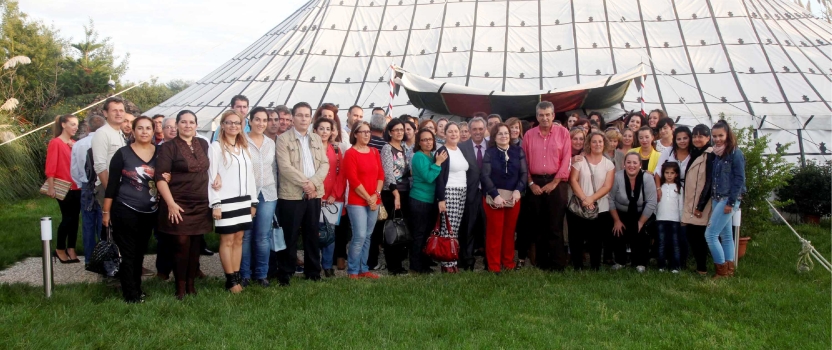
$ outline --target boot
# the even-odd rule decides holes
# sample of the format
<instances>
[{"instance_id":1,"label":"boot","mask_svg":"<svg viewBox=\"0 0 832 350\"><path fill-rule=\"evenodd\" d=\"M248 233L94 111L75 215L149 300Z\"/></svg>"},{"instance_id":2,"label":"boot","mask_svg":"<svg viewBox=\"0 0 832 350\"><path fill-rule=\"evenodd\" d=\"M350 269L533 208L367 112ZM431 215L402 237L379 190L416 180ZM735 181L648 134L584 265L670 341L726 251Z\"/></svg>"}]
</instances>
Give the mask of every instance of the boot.
<instances>
[{"instance_id":1,"label":"boot","mask_svg":"<svg viewBox=\"0 0 832 350\"><path fill-rule=\"evenodd\" d=\"M716 272L712 279L719 279L728 277L728 263L718 264L714 263Z\"/></svg>"},{"instance_id":2,"label":"boot","mask_svg":"<svg viewBox=\"0 0 832 350\"><path fill-rule=\"evenodd\" d=\"M235 275L236 283L242 287L242 279L240 271L237 271L233 274Z\"/></svg>"},{"instance_id":3,"label":"boot","mask_svg":"<svg viewBox=\"0 0 832 350\"><path fill-rule=\"evenodd\" d=\"M732 277L734 276L735 268L734 261L726 261L727 267L727 275L728 277Z\"/></svg>"},{"instance_id":4,"label":"boot","mask_svg":"<svg viewBox=\"0 0 832 350\"><path fill-rule=\"evenodd\" d=\"M186 284L185 288L186 294L193 295L197 295L195 288L194 282L194 278L189 278L186 280Z\"/></svg>"},{"instance_id":5,"label":"boot","mask_svg":"<svg viewBox=\"0 0 832 350\"><path fill-rule=\"evenodd\" d=\"M175 295L178 300L183 300L184 297L186 293L186 281L182 280L177 280L176 283L176 291Z\"/></svg>"},{"instance_id":6,"label":"boot","mask_svg":"<svg viewBox=\"0 0 832 350\"><path fill-rule=\"evenodd\" d=\"M237 285L235 273L226 273L225 276L226 277L225 288L229 292L233 287Z\"/></svg>"}]
</instances>

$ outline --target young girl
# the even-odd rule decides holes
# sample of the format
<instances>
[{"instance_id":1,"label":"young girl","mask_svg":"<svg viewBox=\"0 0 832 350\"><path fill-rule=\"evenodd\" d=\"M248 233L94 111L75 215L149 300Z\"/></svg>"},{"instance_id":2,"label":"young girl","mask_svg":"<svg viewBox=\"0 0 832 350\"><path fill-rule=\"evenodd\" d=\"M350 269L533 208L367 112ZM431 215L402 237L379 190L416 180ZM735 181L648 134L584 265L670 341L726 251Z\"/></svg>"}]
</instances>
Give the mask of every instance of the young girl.
<instances>
[{"instance_id":1,"label":"young girl","mask_svg":"<svg viewBox=\"0 0 832 350\"><path fill-rule=\"evenodd\" d=\"M711 135L714 143L713 152L716 156L713 162L712 177L712 190L713 210L705 234L706 241L714 261L716 272L715 279L732 276L734 271L734 245L732 229L732 218L734 213L739 207L742 195L745 191L745 161L743 153L737 146L736 138L729 126L724 120L720 120L712 128Z\"/></svg>"},{"instance_id":2,"label":"young girl","mask_svg":"<svg viewBox=\"0 0 832 350\"><path fill-rule=\"evenodd\" d=\"M664 194L664 198L658 202L656 221L658 232L658 268L662 272L668 264L672 273L678 273L681 261L681 247L683 246L684 238L679 236L683 235L680 225L681 218L684 202L684 194L680 178L680 168L678 163L674 162L665 162L661 168L661 189ZM665 263L668 259L669 264Z\"/></svg>"}]
</instances>

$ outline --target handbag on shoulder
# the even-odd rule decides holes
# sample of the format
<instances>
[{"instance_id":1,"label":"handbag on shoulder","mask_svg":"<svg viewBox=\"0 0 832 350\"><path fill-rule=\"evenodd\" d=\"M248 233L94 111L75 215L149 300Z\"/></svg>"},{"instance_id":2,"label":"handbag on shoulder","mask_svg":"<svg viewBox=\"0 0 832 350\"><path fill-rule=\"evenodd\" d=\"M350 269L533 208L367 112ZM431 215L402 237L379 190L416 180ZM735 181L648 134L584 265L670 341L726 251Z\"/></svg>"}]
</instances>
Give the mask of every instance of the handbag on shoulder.
<instances>
[{"instance_id":1,"label":"handbag on shoulder","mask_svg":"<svg viewBox=\"0 0 832 350\"><path fill-rule=\"evenodd\" d=\"M514 207L515 203L513 199L513 191L510 190L498 189L498 195L503 198L504 201L503 208L510 208ZM494 198L487 194L486 199L486 203L494 209Z\"/></svg>"},{"instance_id":2,"label":"handbag on shoulder","mask_svg":"<svg viewBox=\"0 0 832 350\"><path fill-rule=\"evenodd\" d=\"M568 203L568 208L571 212L577 216L587 220L592 220L598 218L598 202L593 203L593 209L588 209L582 205L582 201L574 194L570 199ZM591 181L593 189L593 195L597 190L594 180L594 174L587 164L586 168L589 170L591 177ZM589 162L585 158L584 162Z\"/></svg>"},{"instance_id":3,"label":"handbag on shoulder","mask_svg":"<svg viewBox=\"0 0 832 350\"><path fill-rule=\"evenodd\" d=\"M394 210L393 217L384 222L383 231L385 242L389 245L398 245L408 243L411 241L412 237L401 210ZM402 215L397 216L397 212Z\"/></svg>"},{"instance_id":4,"label":"handbag on shoulder","mask_svg":"<svg viewBox=\"0 0 832 350\"><path fill-rule=\"evenodd\" d=\"M107 234L105 239L100 241L96 244L92 253L90 261L85 270L101 274L107 277L114 277L117 275L121 261L121 256L118 246L113 242L112 235L112 223L106 227Z\"/></svg>"},{"instance_id":5,"label":"handbag on shoulder","mask_svg":"<svg viewBox=\"0 0 832 350\"><path fill-rule=\"evenodd\" d=\"M456 238L440 236L440 230L441 216L445 218L444 222L448 233L452 232L450 222L447 214L441 213L437 219L436 225L433 231L429 237L423 251L426 255L435 260L442 262L450 262L458 260L459 252L459 243Z\"/></svg>"},{"instance_id":6,"label":"handbag on shoulder","mask_svg":"<svg viewBox=\"0 0 832 350\"><path fill-rule=\"evenodd\" d=\"M323 248L335 242L335 225L329 223L329 221L326 216L322 216L323 222L319 223L319 247Z\"/></svg>"}]
</instances>

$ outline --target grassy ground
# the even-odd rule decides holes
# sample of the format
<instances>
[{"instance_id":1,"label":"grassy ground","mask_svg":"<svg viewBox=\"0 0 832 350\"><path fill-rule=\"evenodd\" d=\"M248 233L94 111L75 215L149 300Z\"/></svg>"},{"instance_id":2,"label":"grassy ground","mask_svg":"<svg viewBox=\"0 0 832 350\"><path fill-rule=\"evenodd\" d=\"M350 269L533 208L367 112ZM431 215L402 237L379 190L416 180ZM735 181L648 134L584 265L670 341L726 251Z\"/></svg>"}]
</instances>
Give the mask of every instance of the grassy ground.
<instances>
[{"instance_id":1,"label":"grassy ground","mask_svg":"<svg viewBox=\"0 0 832 350\"><path fill-rule=\"evenodd\" d=\"M811 273L797 274L795 266L799 244L784 226L773 226L770 231L755 235L734 279L716 283L689 273L673 275L652 270L642 276L631 270L553 274L532 269L495 276L482 272L445 275L394 277L374 281L328 280L317 283L295 280L290 288L248 288L241 296L224 293L219 279L198 282L199 295L178 303L172 296L172 284L153 280L144 285L150 296L144 305L125 305L114 290L100 284L59 286L51 300L43 299L41 289L18 285L0 285L0 339L5 339L4 348L141 348L240 348L245 347L336 348L686 348L777 348L830 349L830 274L818 266ZM50 210L24 203L0 208L0 260L4 262L39 253L37 237L17 238L8 236L35 236L36 224L27 224ZM801 226L797 229L828 257L830 250L830 227ZM26 219L16 231L7 228L19 219Z\"/></svg>"}]
</instances>

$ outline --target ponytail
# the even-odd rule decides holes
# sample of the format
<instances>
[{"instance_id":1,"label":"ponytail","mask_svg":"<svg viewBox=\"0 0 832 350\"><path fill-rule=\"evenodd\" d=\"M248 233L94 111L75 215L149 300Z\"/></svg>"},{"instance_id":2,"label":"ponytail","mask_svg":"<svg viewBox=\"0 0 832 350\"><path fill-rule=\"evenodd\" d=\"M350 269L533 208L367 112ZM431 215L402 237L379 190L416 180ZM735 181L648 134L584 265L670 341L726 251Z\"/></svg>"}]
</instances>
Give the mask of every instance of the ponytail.
<instances>
[{"instance_id":1,"label":"ponytail","mask_svg":"<svg viewBox=\"0 0 832 350\"><path fill-rule=\"evenodd\" d=\"M57 137L61 136L64 130L63 127L63 123L65 123L71 118L77 118L76 116L69 114L65 115L60 115L55 117L53 125L53 137Z\"/></svg>"},{"instance_id":2,"label":"ponytail","mask_svg":"<svg viewBox=\"0 0 832 350\"><path fill-rule=\"evenodd\" d=\"M732 130L730 126L726 121L721 119L713 125L712 129L722 129L726 132L725 149L725 154L729 154L737 148L737 144L736 137Z\"/></svg>"}]
</instances>

